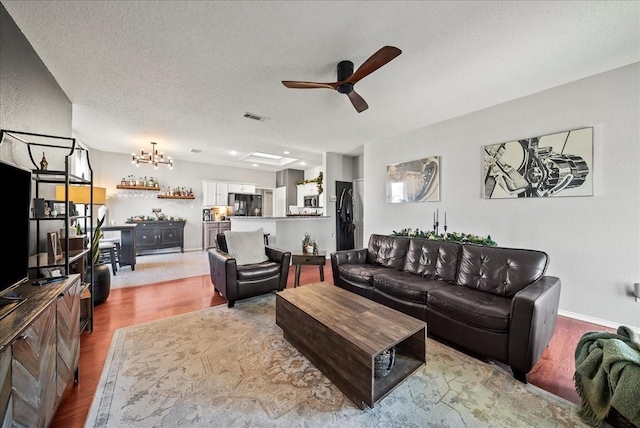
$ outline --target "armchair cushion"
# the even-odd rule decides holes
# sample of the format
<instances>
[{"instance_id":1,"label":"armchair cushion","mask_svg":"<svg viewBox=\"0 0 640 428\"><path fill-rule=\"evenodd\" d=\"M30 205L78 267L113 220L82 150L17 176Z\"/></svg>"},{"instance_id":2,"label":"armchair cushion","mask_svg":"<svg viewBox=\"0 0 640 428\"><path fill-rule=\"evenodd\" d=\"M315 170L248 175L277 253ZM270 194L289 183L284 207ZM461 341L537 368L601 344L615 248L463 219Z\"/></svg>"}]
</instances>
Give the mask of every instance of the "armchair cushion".
<instances>
[{"instance_id":1,"label":"armchair cushion","mask_svg":"<svg viewBox=\"0 0 640 428\"><path fill-rule=\"evenodd\" d=\"M268 260L265 250L263 229L261 228L254 231L224 231L228 252L228 254L235 259L238 266L261 263Z\"/></svg>"},{"instance_id":2,"label":"armchair cushion","mask_svg":"<svg viewBox=\"0 0 640 428\"><path fill-rule=\"evenodd\" d=\"M243 265L237 266L237 275L238 281L254 281L272 277L276 277L280 275L281 269L281 264L272 261L268 261L260 264Z\"/></svg>"}]
</instances>

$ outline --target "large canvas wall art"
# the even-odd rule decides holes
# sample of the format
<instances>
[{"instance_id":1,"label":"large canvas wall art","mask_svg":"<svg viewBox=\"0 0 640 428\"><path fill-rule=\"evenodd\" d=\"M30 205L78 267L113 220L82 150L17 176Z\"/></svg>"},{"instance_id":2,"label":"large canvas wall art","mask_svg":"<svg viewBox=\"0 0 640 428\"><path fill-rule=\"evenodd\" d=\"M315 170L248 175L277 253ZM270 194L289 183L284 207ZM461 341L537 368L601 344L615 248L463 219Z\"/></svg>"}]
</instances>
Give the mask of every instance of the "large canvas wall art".
<instances>
[{"instance_id":1,"label":"large canvas wall art","mask_svg":"<svg viewBox=\"0 0 640 428\"><path fill-rule=\"evenodd\" d=\"M593 196L593 128L589 127L575 130L492 145L484 146L484 197L488 199L571 196Z\"/></svg>"},{"instance_id":2,"label":"large canvas wall art","mask_svg":"<svg viewBox=\"0 0 640 428\"><path fill-rule=\"evenodd\" d=\"M386 177L386 203L406 203L440 201L439 179L440 169L440 157L429 157L413 161L391 164L387 166Z\"/></svg>"}]
</instances>

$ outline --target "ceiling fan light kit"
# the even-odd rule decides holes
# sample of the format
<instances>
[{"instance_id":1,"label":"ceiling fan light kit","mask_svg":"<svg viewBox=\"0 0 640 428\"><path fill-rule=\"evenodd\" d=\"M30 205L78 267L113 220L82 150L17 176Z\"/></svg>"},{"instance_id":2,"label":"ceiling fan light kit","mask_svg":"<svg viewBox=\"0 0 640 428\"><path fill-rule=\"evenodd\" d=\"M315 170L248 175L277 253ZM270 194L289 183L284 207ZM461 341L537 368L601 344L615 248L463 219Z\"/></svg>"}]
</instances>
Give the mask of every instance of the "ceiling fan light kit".
<instances>
[{"instance_id":1,"label":"ceiling fan light kit","mask_svg":"<svg viewBox=\"0 0 640 428\"><path fill-rule=\"evenodd\" d=\"M360 80L386 64L401 54L401 50L392 46L384 46L370 57L354 72L354 66L353 62L346 60L339 62L337 66L337 82L329 83L308 82L300 81L282 81L283 85L289 88L300 89L304 89L323 88L336 90L340 93L348 96L355 109L360 113L368 108L367 104L361 96L355 92L354 85Z\"/></svg>"},{"instance_id":2,"label":"ceiling fan light kit","mask_svg":"<svg viewBox=\"0 0 640 428\"><path fill-rule=\"evenodd\" d=\"M151 152L146 152L142 149L140 155L132 154L132 163L139 167L139 163L152 164L157 170L159 164L164 164L168 165L171 170L173 167L173 162L170 156L165 160L163 153L159 153L156 148L157 142L151 142L152 148Z\"/></svg>"}]
</instances>

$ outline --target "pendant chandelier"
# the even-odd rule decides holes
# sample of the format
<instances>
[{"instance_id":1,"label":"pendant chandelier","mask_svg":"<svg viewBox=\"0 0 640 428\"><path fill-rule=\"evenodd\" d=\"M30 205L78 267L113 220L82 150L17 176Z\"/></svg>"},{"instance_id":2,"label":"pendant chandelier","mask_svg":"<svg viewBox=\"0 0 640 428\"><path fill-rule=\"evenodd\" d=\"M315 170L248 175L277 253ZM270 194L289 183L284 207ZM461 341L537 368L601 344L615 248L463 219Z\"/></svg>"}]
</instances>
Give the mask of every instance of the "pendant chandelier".
<instances>
[{"instance_id":1,"label":"pendant chandelier","mask_svg":"<svg viewBox=\"0 0 640 428\"><path fill-rule=\"evenodd\" d=\"M142 149L140 155L132 154L132 163L137 166L141 163L152 164L157 170L159 164L164 164L168 165L171 170L173 167L173 162L171 157L164 158L164 153L159 153L156 147L157 142L151 142L152 148L151 152L146 152Z\"/></svg>"}]
</instances>

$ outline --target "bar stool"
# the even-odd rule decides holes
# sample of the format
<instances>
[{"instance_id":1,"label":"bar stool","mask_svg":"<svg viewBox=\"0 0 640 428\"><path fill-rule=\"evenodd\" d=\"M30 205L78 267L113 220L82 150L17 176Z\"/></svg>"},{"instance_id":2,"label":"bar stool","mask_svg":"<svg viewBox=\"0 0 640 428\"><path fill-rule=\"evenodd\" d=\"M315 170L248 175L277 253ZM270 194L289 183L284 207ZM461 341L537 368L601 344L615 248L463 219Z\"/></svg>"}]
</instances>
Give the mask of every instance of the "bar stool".
<instances>
[{"instance_id":1,"label":"bar stool","mask_svg":"<svg viewBox=\"0 0 640 428\"><path fill-rule=\"evenodd\" d=\"M99 240L99 251L101 260L106 261L107 257L111 265L113 273L115 276L117 271L116 261L115 246L116 248L115 242L110 241Z\"/></svg>"},{"instance_id":2,"label":"bar stool","mask_svg":"<svg viewBox=\"0 0 640 428\"><path fill-rule=\"evenodd\" d=\"M117 235L107 236L106 233L100 240L100 242L113 242L115 247L115 251L116 261L118 265L119 266L120 266L121 256L122 255L121 248L121 238L119 232Z\"/></svg>"}]
</instances>

